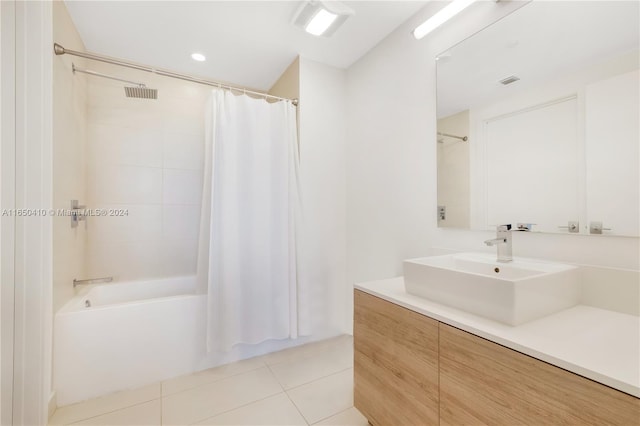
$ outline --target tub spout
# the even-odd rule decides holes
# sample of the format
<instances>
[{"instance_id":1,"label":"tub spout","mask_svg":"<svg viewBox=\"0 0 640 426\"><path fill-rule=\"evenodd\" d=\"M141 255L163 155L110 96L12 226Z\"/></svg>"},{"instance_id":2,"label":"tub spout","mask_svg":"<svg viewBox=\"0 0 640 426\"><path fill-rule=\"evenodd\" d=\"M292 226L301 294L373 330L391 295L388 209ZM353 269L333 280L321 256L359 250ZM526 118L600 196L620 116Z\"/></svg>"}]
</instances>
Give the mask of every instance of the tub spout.
<instances>
[{"instance_id":1,"label":"tub spout","mask_svg":"<svg viewBox=\"0 0 640 426\"><path fill-rule=\"evenodd\" d=\"M113 281L113 277L103 277L101 278L85 279L81 280L75 279L73 281L73 286L74 288L79 285L86 285L102 283L108 283Z\"/></svg>"}]
</instances>

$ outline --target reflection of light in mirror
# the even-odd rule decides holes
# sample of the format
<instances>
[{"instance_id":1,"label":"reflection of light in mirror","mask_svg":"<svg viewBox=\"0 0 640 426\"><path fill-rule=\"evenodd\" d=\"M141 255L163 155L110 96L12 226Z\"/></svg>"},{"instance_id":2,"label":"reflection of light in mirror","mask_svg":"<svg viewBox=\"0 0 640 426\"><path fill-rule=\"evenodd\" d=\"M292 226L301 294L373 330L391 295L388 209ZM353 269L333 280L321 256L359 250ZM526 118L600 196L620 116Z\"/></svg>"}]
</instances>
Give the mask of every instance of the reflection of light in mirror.
<instances>
[{"instance_id":1,"label":"reflection of light in mirror","mask_svg":"<svg viewBox=\"0 0 640 426\"><path fill-rule=\"evenodd\" d=\"M449 4L416 28L413 33L414 37L419 40L452 18L466 8L472 4L475 0L454 0Z\"/></svg>"}]
</instances>

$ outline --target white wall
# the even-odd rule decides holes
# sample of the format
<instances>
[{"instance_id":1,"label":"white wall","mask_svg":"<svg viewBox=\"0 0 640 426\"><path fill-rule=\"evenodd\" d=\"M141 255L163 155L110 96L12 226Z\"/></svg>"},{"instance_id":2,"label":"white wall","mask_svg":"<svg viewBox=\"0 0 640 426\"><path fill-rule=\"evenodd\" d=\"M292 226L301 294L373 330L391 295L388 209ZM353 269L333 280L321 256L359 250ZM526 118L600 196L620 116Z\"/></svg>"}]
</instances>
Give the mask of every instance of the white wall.
<instances>
[{"instance_id":1,"label":"white wall","mask_svg":"<svg viewBox=\"0 0 640 426\"><path fill-rule=\"evenodd\" d=\"M436 218L436 103L435 56L450 47L521 6L521 2L488 2L478 2L436 31L420 41L415 40L410 33L412 29L443 6L441 2L429 4L356 63L347 71L348 115L349 119L347 157L347 257L349 286L355 282L402 275L402 259L429 254L432 247L443 247L460 250L491 251L482 244L493 233L477 231L438 229ZM635 269L640 269L639 238L535 234L517 233L514 238L514 255L543 258L579 263Z\"/></svg>"},{"instance_id":2,"label":"white wall","mask_svg":"<svg viewBox=\"0 0 640 426\"><path fill-rule=\"evenodd\" d=\"M15 120L16 116L15 105L16 100L15 61L16 54L15 49L16 30L15 26L15 2L3 1L0 5L0 157L0 207L4 209L15 208ZM15 263L14 258L15 222L13 217L1 215L0 220L0 280L2 284L0 291L0 424L11 424L12 415L13 371L14 292L15 283L14 276Z\"/></svg>"},{"instance_id":3,"label":"white wall","mask_svg":"<svg viewBox=\"0 0 640 426\"><path fill-rule=\"evenodd\" d=\"M14 80L15 100L14 106L15 132L12 139L2 139L3 173L5 165L14 173L7 185L3 187L3 203L6 187L12 187L13 205L7 207L48 211L53 206L51 178L53 173L52 108L52 9L50 2L10 2L6 7L3 1L3 36L5 35L4 14L11 10L7 17L14 17L9 29L15 36L15 60L12 65L14 74L7 77ZM7 282L3 273L2 287L10 286L16 288L13 297L14 320L13 341L13 410L11 424L18 425L46 424L47 408L51 386L52 270L52 221L50 215L12 217L15 232L8 240L13 242L12 247L3 246L3 257L9 253L13 254L12 275ZM3 73L3 89L6 81Z\"/></svg>"},{"instance_id":4,"label":"white wall","mask_svg":"<svg viewBox=\"0 0 640 426\"><path fill-rule=\"evenodd\" d=\"M585 120L586 124L585 135L586 164L587 212L589 221L601 221L604 227L619 235L640 236L640 143L640 131L639 127L640 115L640 70L632 71L590 84L586 88Z\"/></svg>"},{"instance_id":5,"label":"white wall","mask_svg":"<svg viewBox=\"0 0 640 426\"><path fill-rule=\"evenodd\" d=\"M94 62L87 65L89 69L147 84L148 87L158 89L158 100L127 98L123 88L126 84L92 76L87 76L88 86L87 164L88 192L85 202L88 208L121 210L128 213L124 216L89 217L87 221L88 244L86 278L111 276L120 281L195 274L196 268L202 183L204 135L204 105L211 91L210 87L157 76L147 73Z\"/></svg>"},{"instance_id":6,"label":"white wall","mask_svg":"<svg viewBox=\"0 0 640 426\"><path fill-rule=\"evenodd\" d=\"M346 89L345 71L318 63L304 58L300 58L300 103L299 107L300 141L300 170L301 176L303 221L302 228L303 244L301 256L301 277L312 290L311 298L314 332L329 328L330 333L344 332L350 328L347 301L352 290L346 283L346 168L345 146L346 138Z\"/></svg>"}]
</instances>

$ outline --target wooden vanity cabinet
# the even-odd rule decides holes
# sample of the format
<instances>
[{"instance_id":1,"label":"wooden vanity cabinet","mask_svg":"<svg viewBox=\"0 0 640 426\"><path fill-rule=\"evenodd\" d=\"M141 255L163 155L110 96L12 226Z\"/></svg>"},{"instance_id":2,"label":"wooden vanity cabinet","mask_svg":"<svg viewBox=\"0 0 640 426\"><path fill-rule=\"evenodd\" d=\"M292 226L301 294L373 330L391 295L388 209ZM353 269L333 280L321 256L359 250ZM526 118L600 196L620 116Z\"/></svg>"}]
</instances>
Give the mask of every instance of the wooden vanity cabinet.
<instances>
[{"instance_id":1,"label":"wooden vanity cabinet","mask_svg":"<svg viewBox=\"0 0 640 426\"><path fill-rule=\"evenodd\" d=\"M405 426L416 425L422 426L437 425L439 420L438 387L438 322L434 320L356 289L355 293L354 330L354 404L373 425Z\"/></svg>"},{"instance_id":2,"label":"wooden vanity cabinet","mask_svg":"<svg viewBox=\"0 0 640 426\"><path fill-rule=\"evenodd\" d=\"M440 425L583 425L640 425L640 399L588 379L440 322L439 331L440 389Z\"/></svg>"},{"instance_id":3,"label":"wooden vanity cabinet","mask_svg":"<svg viewBox=\"0 0 640 426\"><path fill-rule=\"evenodd\" d=\"M640 399L432 319L356 289L355 294L354 346L355 405L374 426L445 425L457 426L462 425L609 425L640 426Z\"/></svg>"}]
</instances>

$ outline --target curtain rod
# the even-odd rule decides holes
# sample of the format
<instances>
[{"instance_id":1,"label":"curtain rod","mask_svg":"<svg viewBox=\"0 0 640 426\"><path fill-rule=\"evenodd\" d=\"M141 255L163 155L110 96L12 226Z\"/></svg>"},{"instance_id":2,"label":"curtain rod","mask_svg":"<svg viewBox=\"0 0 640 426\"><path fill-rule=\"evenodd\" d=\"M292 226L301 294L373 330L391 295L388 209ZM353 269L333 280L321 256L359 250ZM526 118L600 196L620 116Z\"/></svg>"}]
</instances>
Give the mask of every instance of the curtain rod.
<instances>
[{"instance_id":1,"label":"curtain rod","mask_svg":"<svg viewBox=\"0 0 640 426\"><path fill-rule=\"evenodd\" d=\"M57 43L54 43L54 54L61 55L67 54L84 58L103 62L147 72L159 75L197 83L212 86L231 91L237 91L262 97L280 100L291 101L293 105L298 106L298 99L292 99L280 97L266 93L249 90L243 88L226 85L218 82L182 74L176 73L171 71L147 66L88 52L81 52L67 49Z\"/></svg>"}]
</instances>

